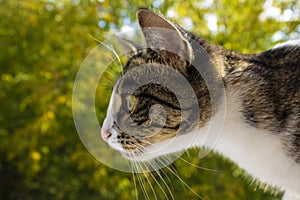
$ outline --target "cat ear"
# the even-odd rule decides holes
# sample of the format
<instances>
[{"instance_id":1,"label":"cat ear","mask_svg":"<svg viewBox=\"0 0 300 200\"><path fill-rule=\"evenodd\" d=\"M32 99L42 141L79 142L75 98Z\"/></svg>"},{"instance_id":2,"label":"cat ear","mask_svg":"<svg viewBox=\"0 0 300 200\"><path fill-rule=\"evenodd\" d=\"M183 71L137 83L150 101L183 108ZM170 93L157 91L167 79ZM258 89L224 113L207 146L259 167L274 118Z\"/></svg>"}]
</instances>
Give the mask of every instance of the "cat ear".
<instances>
[{"instance_id":1,"label":"cat ear","mask_svg":"<svg viewBox=\"0 0 300 200\"><path fill-rule=\"evenodd\" d=\"M138 21L143 33L145 37L147 47L148 47L154 50L166 50L173 53L174 55L177 54L181 56L190 61L191 61L193 57L193 53L192 48L190 44L184 36L183 30L177 25L164 18L150 10L142 8L138 10L137 15Z\"/></svg>"},{"instance_id":2,"label":"cat ear","mask_svg":"<svg viewBox=\"0 0 300 200\"><path fill-rule=\"evenodd\" d=\"M135 43L135 42L124 39L117 37L116 38L118 43L120 43L125 49L126 54L127 52L131 52L133 54L137 54L139 50L143 48L142 45Z\"/></svg>"}]
</instances>

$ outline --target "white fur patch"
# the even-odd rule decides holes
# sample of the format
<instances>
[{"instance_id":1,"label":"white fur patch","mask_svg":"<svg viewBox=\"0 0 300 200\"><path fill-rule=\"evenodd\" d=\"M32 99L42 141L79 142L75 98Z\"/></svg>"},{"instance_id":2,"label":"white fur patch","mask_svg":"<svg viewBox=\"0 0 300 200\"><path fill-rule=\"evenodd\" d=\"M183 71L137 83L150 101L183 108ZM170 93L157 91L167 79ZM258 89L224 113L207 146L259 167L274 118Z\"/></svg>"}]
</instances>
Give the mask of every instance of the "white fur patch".
<instances>
[{"instance_id":1,"label":"white fur patch","mask_svg":"<svg viewBox=\"0 0 300 200\"><path fill-rule=\"evenodd\" d=\"M274 46L273 49L285 47L290 46L300 46L300 39L296 40L290 40L286 42L282 43L280 43Z\"/></svg>"},{"instance_id":2,"label":"white fur patch","mask_svg":"<svg viewBox=\"0 0 300 200\"><path fill-rule=\"evenodd\" d=\"M241 108L238 99L233 97L235 95L231 93L227 99L227 112L225 125L220 139L217 144L215 149L236 163L254 177L262 182L289 192L295 194L300 195L300 165L294 162L293 159L288 157L285 153L278 137L270 133L259 130L244 123L242 119L241 114L239 111Z\"/></svg>"}]
</instances>

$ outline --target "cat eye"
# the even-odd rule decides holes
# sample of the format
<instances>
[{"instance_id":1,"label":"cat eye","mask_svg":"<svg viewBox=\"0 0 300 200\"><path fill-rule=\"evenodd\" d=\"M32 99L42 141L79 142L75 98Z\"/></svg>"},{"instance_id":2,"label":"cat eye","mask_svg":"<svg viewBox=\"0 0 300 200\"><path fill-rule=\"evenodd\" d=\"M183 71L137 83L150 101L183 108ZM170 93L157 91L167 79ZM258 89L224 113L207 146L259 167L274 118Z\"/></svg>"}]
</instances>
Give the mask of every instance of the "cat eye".
<instances>
[{"instance_id":1,"label":"cat eye","mask_svg":"<svg viewBox=\"0 0 300 200\"><path fill-rule=\"evenodd\" d=\"M126 100L127 103L127 107L130 112L132 112L136 106L137 104L137 98L133 95L129 95Z\"/></svg>"}]
</instances>

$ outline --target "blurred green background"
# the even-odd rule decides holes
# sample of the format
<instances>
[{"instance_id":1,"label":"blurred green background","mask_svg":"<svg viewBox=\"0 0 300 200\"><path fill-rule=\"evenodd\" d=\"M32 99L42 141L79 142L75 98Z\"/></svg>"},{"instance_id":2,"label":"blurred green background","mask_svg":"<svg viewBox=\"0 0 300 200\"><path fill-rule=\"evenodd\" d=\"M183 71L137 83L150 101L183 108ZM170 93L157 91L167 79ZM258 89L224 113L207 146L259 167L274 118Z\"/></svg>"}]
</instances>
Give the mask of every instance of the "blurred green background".
<instances>
[{"instance_id":1,"label":"blurred green background","mask_svg":"<svg viewBox=\"0 0 300 200\"><path fill-rule=\"evenodd\" d=\"M101 41L119 31L136 26L135 13L139 7L150 7L158 10L189 30L194 31L210 41L244 53L252 53L269 48L276 43L294 38L299 38L300 30L300 4L297 0L174 0L148 0L115 1L109 0L88 1L82 0L65 1L51 0L46 1L32 0L14 1L0 0L0 169L0 199L123 199L135 199L137 193L139 199L147 199L139 183L136 188L132 174L114 170L100 163L87 152L77 135L72 116L72 89L74 80L81 63L88 54L98 43L94 38ZM266 187L257 185L233 164L216 154L210 154L202 159L197 158L197 150L192 150L182 156L195 165L216 170L212 171L200 169L181 160L176 161L172 167L185 182L204 199L278 199L282 195L278 192L276 197L272 196ZM168 169L163 169L161 173L176 199L197 199L198 197ZM140 179L151 200L155 198L154 190L158 199L167 199L160 187L165 191L170 200L172 197L157 173L143 175ZM104 119L109 95L103 95L98 105L100 124Z\"/></svg>"}]
</instances>

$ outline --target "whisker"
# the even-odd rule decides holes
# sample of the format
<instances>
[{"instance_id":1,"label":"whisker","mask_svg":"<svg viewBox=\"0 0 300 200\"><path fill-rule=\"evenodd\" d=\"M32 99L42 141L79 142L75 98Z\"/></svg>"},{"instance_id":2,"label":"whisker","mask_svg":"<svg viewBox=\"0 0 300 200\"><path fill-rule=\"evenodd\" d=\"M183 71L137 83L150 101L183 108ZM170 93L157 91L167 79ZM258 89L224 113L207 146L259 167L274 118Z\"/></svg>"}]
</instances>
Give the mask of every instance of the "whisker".
<instances>
[{"instance_id":1,"label":"whisker","mask_svg":"<svg viewBox=\"0 0 300 200\"><path fill-rule=\"evenodd\" d=\"M193 193L200 199L202 200L206 200L202 197L195 191L181 178L176 170L177 169L173 169L173 170L168 166L166 166L166 170L167 168L177 179L178 177L178 181L179 179L181 183ZM163 161L160 161L160 159L157 160L161 162ZM168 158L163 158L166 159Z\"/></svg>"},{"instance_id":2,"label":"whisker","mask_svg":"<svg viewBox=\"0 0 300 200\"><path fill-rule=\"evenodd\" d=\"M159 174L159 176L161 176L163 178L160 172L164 173L163 174L171 185L173 186L173 184L171 180L168 176L166 172L162 169L158 171L155 172ZM173 195L173 194L172 193L172 195Z\"/></svg>"},{"instance_id":3,"label":"whisker","mask_svg":"<svg viewBox=\"0 0 300 200\"><path fill-rule=\"evenodd\" d=\"M186 183L185 184L185 180L184 182L183 179L171 170L170 170L168 166L167 169L169 169L169 171L177 177L185 186L186 187L200 199L202 200L206 200L202 197L195 191Z\"/></svg>"},{"instance_id":4,"label":"whisker","mask_svg":"<svg viewBox=\"0 0 300 200\"><path fill-rule=\"evenodd\" d=\"M121 67L122 70L123 66L122 64L119 56L113 47L114 46L109 46L103 42L99 40L91 35L89 36L91 37L96 41L100 43L106 47L108 49L113 52L114 55L116 56Z\"/></svg>"},{"instance_id":5,"label":"whisker","mask_svg":"<svg viewBox=\"0 0 300 200\"><path fill-rule=\"evenodd\" d=\"M142 179L141 174L137 173L136 176L137 174L138 181L141 187L142 192L146 199L150 200L150 198L148 194L144 185L144 181ZM135 166L137 171L138 171L138 166L136 162L133 162L134 166Z\"/></svg>"},{"instance_id":6,"label":"whisker","mask_svg":"<svg viewBox=\"0 0 300 200\"><path fill-rule=\"evenodd\" d=\"M156 158L161 164L165 166L165 163L170 163L170 161L167 156L162 156L158 158ZM165 167L169 170L171 170L179 176L179 174L176 169L175 165L172 163L167 166ZM168 174L163 170L161 170L167 178L171 184L172 186L172 181L170 179ZM185 188L185 186L181 183L183 182L180 182L183 188ZM162 159L164 160L166 161L162 161Z\"/></svg>"},{"instance_id":7,"label":"whisker","mask_svg":"<svg viewBox=\"0 0 300 200\"><path fill-rule=\"evenodd\" d=\"M150 173L150 175L163 193L163 194L167 200L171 199L174 200L175 198L173 194L171 189L168 184L164 179L164 178L159 171L155 171L159 178L161 179L162 183L163 184L159 183L158 179L150 172L144 173L141 171L144 171L148 169L147 165L145 164L149 164L153 169L155 169L159 168L156 163L151 160L152 161L146 162L148 163L139 162L135 162L131 161L134 167L137 171L139 173L137 173L136 177L141 187L142 192L146 199L151 199L149 195L145 186L146 182L147 182L153 194L155 200L158 200L158 197L150 179L148 178L147 173ZM175 167L166 166L166 169L172 173L181 183L184 187L188 189L198 197L199 199L204 200L204 198L202 197L185 182L180 176L178 172ZM135 144L137 150L134 152L128 152L132 154L132 157L137 156L138 153L142 153L145 149L145 147L140 144ZM217 172L220 170L215 170L209 169L202 167L196 165L183 158L179 157L181 160L195 167L200 169L210 171ZM155 159L164 166L165 164L166 163L170 163L170 160L166 157L160 157ZM161 170L167 178L170 183L172 184L172 182L169 178L167 174L162 170ZM164 189L164 188L165 186L168 191L167 194ZM134 175L134 183L136 186L136 180ZM138 193L136 188L136 194L138 200ZM129 145L125 143L125 147L128 146L129 148ZM151 144L150 141L149 144Z\"/></svg>"},{"instance_id":8,"label":"whisker","mask_svg":"<svg viewBox=\"0 0 300 200\"><path fill-rule=\"evenodd\" d=\"M135 177L135 173L133 173L133 178L135 189L136 196L136 200L139 200L138 191L136 182Z\"/></svg>"},{"instance_id":9,"label":"whisker","mask_svg":"<svg viewBox=\"0 0 300 200\"><path fill-rule=\"evenodd\" d=\"M157 196L153 187L149 178L145 175L147 173L143 173L144 177L146 178L147 182L148 183L153 194L155 198L155 200L158 200ZM137 162L138 166L139 164L142 169L142 164L141 166L142 163Z\"/></svg>"},{"instance_id":10,"label":"whisker","mask_svg":"<svg viewBox=\"0 0 300 200\"><path fill-rule=\"evenodd\" d=\"M174 197L168 185L160 174L159 171L155 171L158 175L166 187L168 191L171 196L172 199L174 200ZM169 199L166 193L165 192L162 187L157 180L154 175L151 174L153 173L150 173L153 178L158 185L159 187L163 192L167 199ZM154 167L154 168L156 167L152 165L155 165L155 163L152 163L150 160L149 163L149 164Z\"/></svg>"},{"instance_id":11,"label":"whisker","mask_svg":"<svg viewBox=\"0 0 300 200\"><path fill-rule=\"evenodd\" d=\"M160 189L164 194L164 196L167 197L165 198L169 200L168 196L167 195L160 184L152 173L153 172L148 172L156 183ZM151 164L149 161L148 163L151 165Z\"/></svg>"},{"instance_id":12,"label":"whisker","mask_svg":"<svg viewBox=\"0 0 300 200\"><path fill-rule=\"evenodd\" d=\"M135 174L133 170L132 162L128 162L128 165L132 172L133 179L134 185L136 196L136 200L139 200L138 193L138 191L136 181Z\"/></svg>"},{"instance_id":13,"label":"whisker","mask_svg":"<svg viewBox=\"0 0 300 200\"><path fill-rule=\"evenodd\" d=\"M216 170L203 167L199 166L196 165L181 157L178 157L179 159L194 167L199 168L199 169L213 172L220 172L220 170Z\"/></svg>"}]
</instances>

